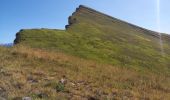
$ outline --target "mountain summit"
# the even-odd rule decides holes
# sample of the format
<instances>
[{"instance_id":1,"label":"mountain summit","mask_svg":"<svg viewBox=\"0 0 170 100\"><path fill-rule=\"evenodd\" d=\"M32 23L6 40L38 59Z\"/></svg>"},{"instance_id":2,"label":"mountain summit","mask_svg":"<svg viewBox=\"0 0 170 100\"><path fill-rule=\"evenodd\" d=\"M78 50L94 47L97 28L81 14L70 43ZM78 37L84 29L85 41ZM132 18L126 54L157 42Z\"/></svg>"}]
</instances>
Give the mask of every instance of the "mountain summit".
<instances>
[{"instance_id":1,"label":"mountain summit","mask_svg":"<svg viewBox=\"0 0 170 100\"><path fill-rule=\"evenodd\" d=\"M161 54L161 50L159 42L159 36L158 32L156 32L146 29L140 27L118 19L107 15L87 7L82 5L80 5L72 15L68 19L68 25L66 25L66 30L48 29L24 29L17 33L16 38L14 42L16 44L21 44L28 45L35 48L40 48L51 49L55 51L61 51L69 54L78 56L86 59L90 59L95 60L99 62L112 64L112 65L132 67L136 69L146 68L156 72L162 70L163 72L168 70L167 69L170 64L170 36L166 34L162 34L163 43L163 47L165 51L165 55L164 58Z\"/></svg>"}]
</instances>

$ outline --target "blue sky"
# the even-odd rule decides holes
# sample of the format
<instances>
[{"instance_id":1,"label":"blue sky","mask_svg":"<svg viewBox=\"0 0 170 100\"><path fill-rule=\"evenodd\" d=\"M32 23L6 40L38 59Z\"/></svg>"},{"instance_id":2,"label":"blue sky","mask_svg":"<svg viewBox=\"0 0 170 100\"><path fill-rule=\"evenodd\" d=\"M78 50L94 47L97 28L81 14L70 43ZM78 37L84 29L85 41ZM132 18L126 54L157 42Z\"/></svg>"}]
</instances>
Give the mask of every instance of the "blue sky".
<instances>
[{"instance_id":1,"label":"blue sky","mask_svg":"<svg viewBox=\"0 0 170 100\"><path fill-rule=\"evenodd\" d=\"M156 0L0 0L0 43L11 43L15 39L15 35L20 29L41 28L47 28L64 29L65 25L67 24L68 16L70 16L80 4L85 5L92 8L112 16L126 21L143 27L149 29L153 30L157 30L156 19ZM161 14L160 12L161 32L163 32L170 33L170 0L159 0L161 1L160 8Z\"/></svg>"}]
</instances>

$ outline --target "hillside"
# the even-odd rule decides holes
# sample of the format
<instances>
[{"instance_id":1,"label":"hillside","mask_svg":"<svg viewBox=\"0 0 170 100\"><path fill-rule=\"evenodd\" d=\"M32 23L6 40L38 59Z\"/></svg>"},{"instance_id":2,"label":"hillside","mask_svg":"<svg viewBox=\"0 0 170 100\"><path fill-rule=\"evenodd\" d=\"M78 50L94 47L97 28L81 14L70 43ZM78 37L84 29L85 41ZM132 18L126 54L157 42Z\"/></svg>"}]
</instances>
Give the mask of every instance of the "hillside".
<instances>
[{"instance_id":1,"label":"hillside","mask_svg":"<svg viewBox=\"0 0 170 100\"><path fill-rule=\"evenodd\" d=\"M165 57L161 55L161 50L159 42L159 34L156 32L139 27L120 20L104 14L87 7L81 5L77 8L75 12L70 16L68 21L69 25L66 25L66 30L46 29L24 29L17 33L15 41L14 40L15 44L20 44L25 45L36 48L41 48L49 50L58 51L73 55L87 59L94 60L101 63L111 64L116 66L132 68L138 71L145 71L145 69L149 70L156 73L164 73L169 74L170 70L169 68L170 64L170 36L166 34L162 34L163 38L163 45L165 53Z\"/></svg>"},{"instance_id":2,"label":"hillside","mask_svg":"<svg viewBox=\"0 0 170 100\"><path fill-rule=\"evenodd\" d=\"M87 60L60 52L49 51L27 47L19 45L11 48L0 47L0 100L23 100L24 97L29 97L33 100L123 100L170 100L170 83L170 79L168 75L162 74L156 74L149 71L150 70L145 70L145 72L139 72L135 70L124 67L113 66L111 65L98 63L91 60Z\"/></svg>"},{"instance_id":3,"label":"hillside","mask_svg":"<svg viewBox=\"0 0 170 100\"><path fill-rule=\"evenodd\" d=\"M87 7L81 5L68 19L68 23L65 30L53 29L22 29L16 34L16 38L14 42L15 46L9 47L0 46L0 100L29 100L31 97L31 100L170 100L170 36L167 34L162 34L163 46L165 55L162 55L159 40L159 33L146 29L140 27L107 15Z\"/></svg>"}]
</instances>

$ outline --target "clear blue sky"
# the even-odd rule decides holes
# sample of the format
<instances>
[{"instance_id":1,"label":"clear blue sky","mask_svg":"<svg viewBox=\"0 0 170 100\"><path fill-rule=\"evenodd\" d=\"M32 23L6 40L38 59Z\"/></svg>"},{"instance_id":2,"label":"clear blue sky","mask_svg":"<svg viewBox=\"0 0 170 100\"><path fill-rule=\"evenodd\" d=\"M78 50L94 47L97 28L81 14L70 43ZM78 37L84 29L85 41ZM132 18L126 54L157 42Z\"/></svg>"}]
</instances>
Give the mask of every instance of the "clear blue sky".
<instances>
[{"instance_id":1,"label":"clear blue sky","mask_svg":"<svg viewBox=\"0 0 170 100\"><path fill-rule=\"evenodd\" d=\"M64 28L67 23L68 18L72 13L80 4L85 5L112 16L132 23L152 30L157 30L156 21L156 0L0 0L0 43L11 43L15 39L15 35L20 29L41 28L47 28L64 29ZM163 32L170 33L170 0L160 0L161 2L161 31Z\"/></svg>"}]
</instances>

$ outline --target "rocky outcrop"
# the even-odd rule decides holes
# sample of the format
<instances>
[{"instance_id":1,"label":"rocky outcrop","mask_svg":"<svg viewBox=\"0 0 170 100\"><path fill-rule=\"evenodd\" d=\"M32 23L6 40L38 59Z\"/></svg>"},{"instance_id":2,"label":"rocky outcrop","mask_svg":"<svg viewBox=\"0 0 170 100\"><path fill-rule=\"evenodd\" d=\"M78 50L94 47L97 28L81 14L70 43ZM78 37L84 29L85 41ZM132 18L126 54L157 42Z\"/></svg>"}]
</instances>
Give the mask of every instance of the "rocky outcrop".
<instances>
[{"instance_id":1,"label":"rocky outcrop","mask_svg":"<svg viewBox=\"0 0 170 100\"><path fill-rule=\"evenodd\" d=\"M76 23L76 21L77 19L73 17L79 10L80 9L84 6L80 5L77 9L76 7L76 11L71 14L73 15L69 16L68 21L68 25L65 26L66 31L72 24Z\"/></svg>"},{"instance_id":2,"label":"rocky outcrop","mask_svg":"<svg viewBox=\"0 0 170 100\"><path fill-rule=\"evenodd\" d=\"M83 5L80 5L77 9L76 7L75 13L74 11L70 17L69 15L68 21L68 25L65 26L66 30L72 25L77 22L79 21L74 17L76 14L85 12L85 11L93 13L93 12L97 12L98 14L98 12L94 10Z\"/></svg>"},{"instance_id":3,"label":"rocky outcrop","mask_svg":"<svg viewBox=\"0 0 170 100\"><path fill-rule=\"evenodd\" d=\"M24 30L20 30L17 34L16 32L16 37L14 41L14 45L19 43L21 39L21 35L19 34Z\"/></svg>"}]
</instances>

